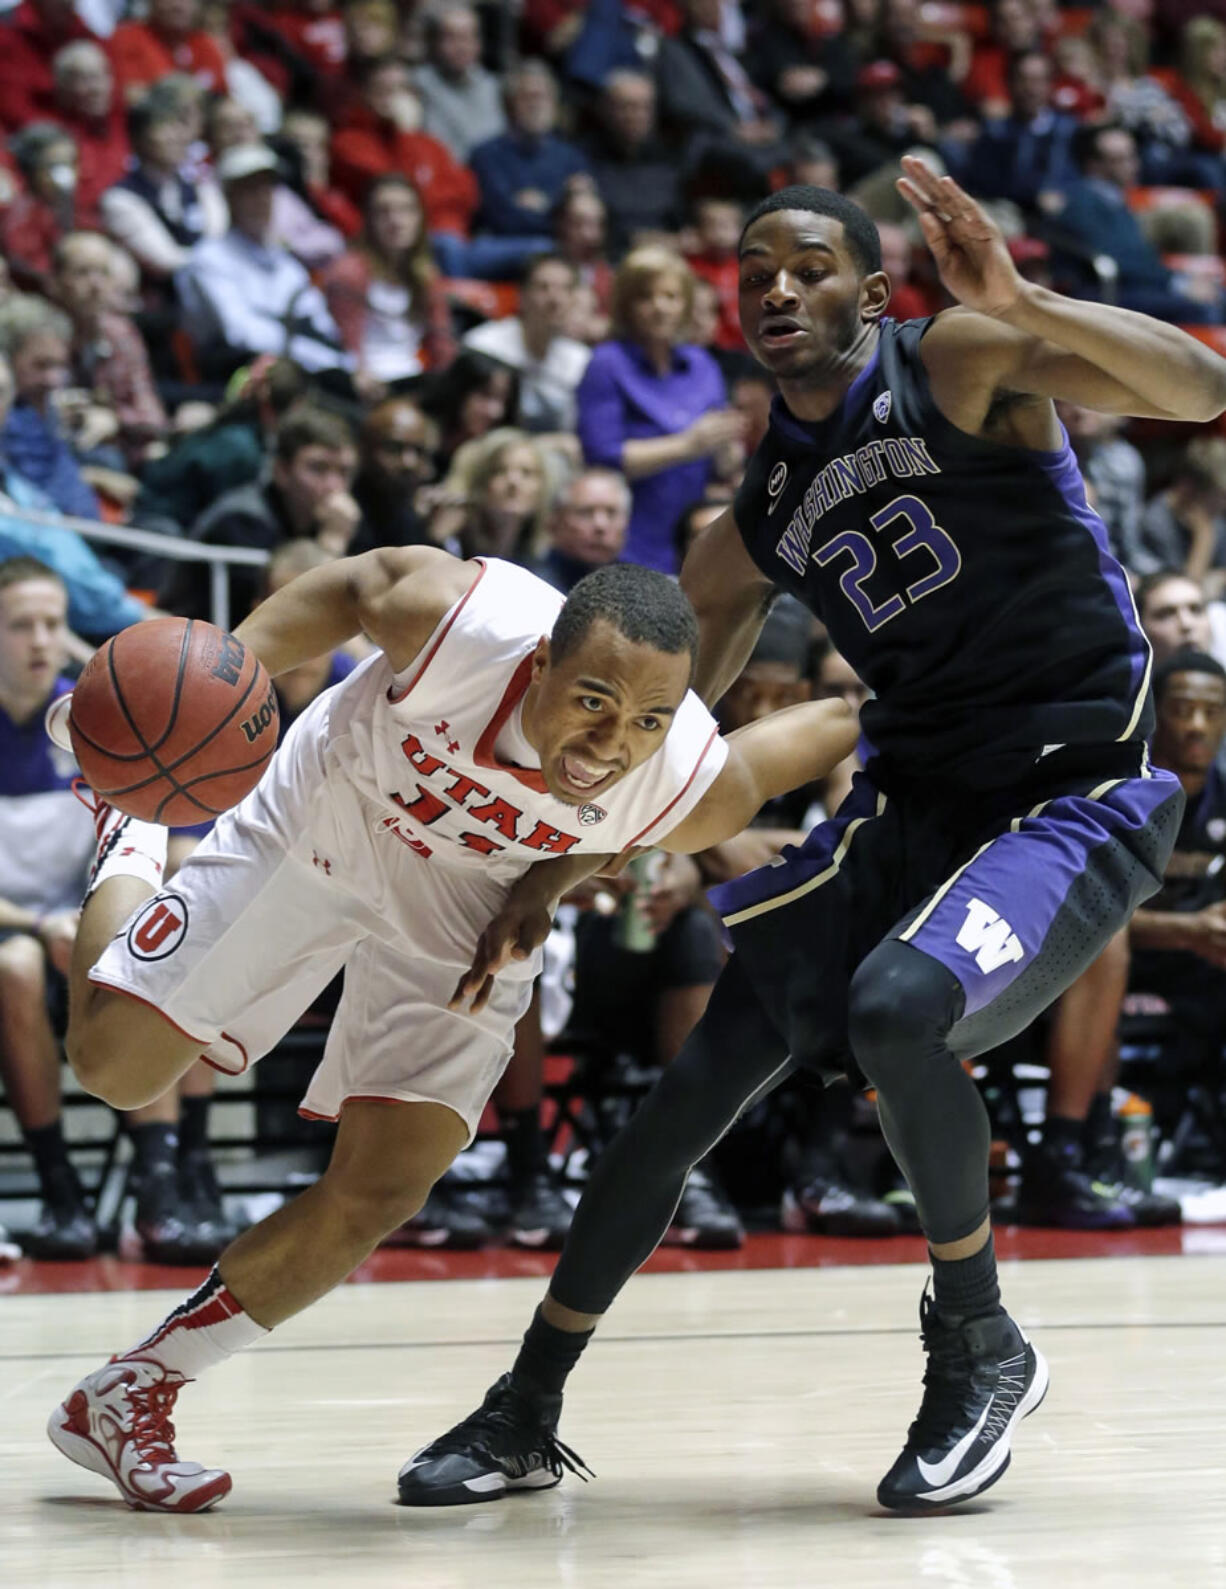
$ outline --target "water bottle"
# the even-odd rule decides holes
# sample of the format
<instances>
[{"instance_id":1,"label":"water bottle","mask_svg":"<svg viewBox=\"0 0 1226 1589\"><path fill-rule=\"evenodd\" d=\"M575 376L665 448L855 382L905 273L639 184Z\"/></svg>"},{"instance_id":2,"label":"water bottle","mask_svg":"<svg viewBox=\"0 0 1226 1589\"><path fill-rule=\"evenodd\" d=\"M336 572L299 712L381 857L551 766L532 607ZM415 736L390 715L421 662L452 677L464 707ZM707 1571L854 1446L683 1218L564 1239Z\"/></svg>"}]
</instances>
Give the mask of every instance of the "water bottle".
<instances>
[{"instance_id":1,"label":"water bottle","mask_svg":"<svg viewBox=\"0 0 1226 1589\"><path fill-rule=\"evenodd\" d=\"M661 859L657 852L637 856L627 863L625 873L635 885L621 896L614 931L614 942L619 948L635 953L651 952L656 947L657 935L640 908L640 902L644 901L658 873Z\"/></svg>"},{"instance_id":2,"label":"water bottle","mask_svg":"<svg viewBox=\"0 0 1226 1589\"><path fill-rule=\"evenodd\" d=\"M1146 1100L1130 1092L1117 1110L1121 1133L1121 1145L1127 1183L1146 1192L1152 1188L1154 1176L1154 1124L1152 1107Z\"/></svg>"}]
</instances>

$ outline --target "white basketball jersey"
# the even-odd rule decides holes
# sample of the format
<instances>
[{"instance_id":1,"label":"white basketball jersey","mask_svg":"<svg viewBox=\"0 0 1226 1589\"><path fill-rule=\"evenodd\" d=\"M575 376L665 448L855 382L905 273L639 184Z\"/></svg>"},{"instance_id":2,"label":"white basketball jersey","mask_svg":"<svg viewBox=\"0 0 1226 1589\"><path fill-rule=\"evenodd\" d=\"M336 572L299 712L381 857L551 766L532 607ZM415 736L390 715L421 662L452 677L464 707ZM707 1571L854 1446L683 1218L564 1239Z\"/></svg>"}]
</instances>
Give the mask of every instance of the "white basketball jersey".
<instances>
[{"instance_id":1,"label":"white basketball jersey","mask_svg":"<svg viewBox=\"0 0 1226 1589\"><path fill-rule=\"evenodd\" d=\"M726 760L727 749L708 710L688 691L657 752L595 799L577 807L551 796L518 721L537 643L551 632L564 598L544 581L511 563L481 559L473 585L445 616L411 665L395 675L380 652L330 693L327 762L384 812L378 823L388 837L441 864L479 867L513 877L538 860L579 851L601 854L656 842L681 822L707 791Z\"/></svg>"}]
</instances>

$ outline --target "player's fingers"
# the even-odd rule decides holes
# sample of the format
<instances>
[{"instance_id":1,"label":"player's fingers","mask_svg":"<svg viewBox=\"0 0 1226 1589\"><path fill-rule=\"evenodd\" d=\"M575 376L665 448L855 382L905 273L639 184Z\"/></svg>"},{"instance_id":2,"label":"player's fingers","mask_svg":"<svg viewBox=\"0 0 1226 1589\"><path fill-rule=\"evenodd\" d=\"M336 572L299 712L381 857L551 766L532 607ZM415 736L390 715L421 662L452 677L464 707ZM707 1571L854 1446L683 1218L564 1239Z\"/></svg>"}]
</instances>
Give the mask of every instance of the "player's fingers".
<instances>
[{"instance_id":1,"label":"player's fingers","mask_svg":"<svg viewBox=\"0 0 1226 1589\"><path fill-rule=\"evenodd\" d=\"M921 209L918 213L918 219L921 231L927 244L939 261L949 252L949 244L946 232L946 223L931 210Z\"/></svg>"},{"instance_id":2,"label":"player's fingers","mask_svg":"<svg viewBox=\"0 0 1226 1589\"><path fill-rule=\"evenodd\" d=\"M492 975L486 977L471 998L470 1008L475 1013L482 1011L485 1007L492 993L495 979Z\"/></svg>"},{"instance_id":3,"label":"player's fingers","mask_svg":"<svg viewBox=\"0 0 1226 1589\"><path fill-rule=\"evenodd\" d=\"M935 197L938 191L939 176L930 165L921 158L914 156L904 156L901 161L902 169L917 189L930 198Z\"/></svg>"},{"instance_id":4,"label":"player's fingers","mask_svg":"<svg viewBox=\"0 0 1226 1589\"><path fill-rule=\"evenodd\" d=\"M908 179L904 177L896 180L896 187L899 193L918 211L922 212L926 205L927 201L919 189Z\"/></svg>"}]
</instances>

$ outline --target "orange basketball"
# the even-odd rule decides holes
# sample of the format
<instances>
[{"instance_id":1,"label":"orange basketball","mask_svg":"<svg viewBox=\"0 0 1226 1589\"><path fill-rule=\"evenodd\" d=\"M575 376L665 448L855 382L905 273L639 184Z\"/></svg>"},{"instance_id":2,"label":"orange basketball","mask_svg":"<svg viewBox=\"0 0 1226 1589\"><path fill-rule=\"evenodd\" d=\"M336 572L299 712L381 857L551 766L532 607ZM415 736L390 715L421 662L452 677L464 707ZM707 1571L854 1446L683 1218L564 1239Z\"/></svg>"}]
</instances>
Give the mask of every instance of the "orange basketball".
<instances>
[{"instance_id":1,"label":"orange basketball","mask_svg":"<svg viewBox=\"0 0 1226 1589\"><path fill-rule=\"evenodd\" d=\"M100 648L86 666L73 692L69 722L72 744L84 778L98 795L131 816L168 825L191 825L210 819L238 802L255 786L277 745L279 718L276 696L263 665L237 638L206 622L169 617L133 624Z\"/></svg>"}]
</instances>

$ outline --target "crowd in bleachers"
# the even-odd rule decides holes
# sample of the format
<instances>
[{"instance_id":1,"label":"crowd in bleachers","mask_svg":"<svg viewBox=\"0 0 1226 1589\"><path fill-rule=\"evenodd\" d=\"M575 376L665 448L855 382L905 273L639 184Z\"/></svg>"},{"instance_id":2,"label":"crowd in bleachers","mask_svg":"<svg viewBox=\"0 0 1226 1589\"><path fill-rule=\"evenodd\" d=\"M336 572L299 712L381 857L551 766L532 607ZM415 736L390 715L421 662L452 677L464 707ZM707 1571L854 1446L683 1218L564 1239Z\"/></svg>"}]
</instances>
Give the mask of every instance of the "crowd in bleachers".
<instances>
[{"instance_id":1,"label":"crowd in bleachers","mask_svg":"<svg viewBox=\"0 0 1226 1589\"><path fill-rule=\"evenodd\" d=\"M38 1170L44 1209L26 1249L54 1256L93 1251L98 1232L63 1139L53 1012L89 820L63 799L69 774L40 739L41 708L96 643L160 611L237 623L271 587L323 558L420 542L519 561L565 592L589 569L620 558L675 574L689 542L731 496L767 421L773 385L747 355L737 319L737 240L747 207L788 180L848 192L877 220L897 317L931 315L948 303L895 181L903 153L919 152L988 203L1023 274L1069 293L1160 315L1226 351L1226 9L1219 0L1129 0L1068 8L1046 0L521 0L144 0L23 0L0 13L0 828L0 1073ZM1137 589L1162 691L1155 757L1180 771L1193 797L1180 852L1191 857L1132 935L1062 1000L1038 1041L1052 1074L1043 1137L1025 1153L1016 1211L1038 1223L1128 1225L1178 1216L1121 1170L1112 1101L1120 1011L1144 994L1190 1046L1220 1050L1226 941L1226 796L1215 770L1226 714L1226 433L1115 419L1060 405L1091 496ZM839 801L849 768L712 854L643 867L616 885L593 885L567 909L551 977L495 1101L509 1169L500 1218L446 1182L402 1239L476 1244L500 1227L524 1245L557 1245L570 1216L548 1159L541 1109L543 1054L559 1032L599 1070L666 1064L703 1006L722 953L702 888L757 863ZM799 1086L740 1126L690 1184L671 1238L700 1245L738 1242L741 1206L779 1202L787 1228L863 1235L910 1228L906 1192L864 1148L862 1105ZM208 1076L127 1120L143 1250L176 1262L211 1256L233 1230L208 1156ZM727 726L812 692L864 693L805 612L781 604L721 714ZM229 568L221 612L206 564L83 537L73 519L124 525L204 546L257 548L273 561ZM286 719L353 664L341 654L280 683ZM49 799L61 843L31 867L29 802Z\"/></svg>"}]
</instances>

